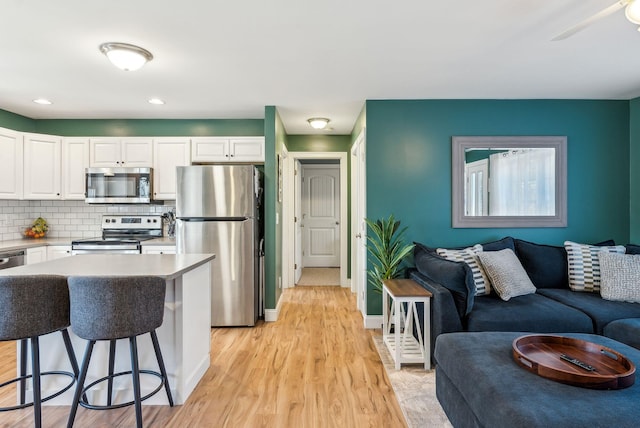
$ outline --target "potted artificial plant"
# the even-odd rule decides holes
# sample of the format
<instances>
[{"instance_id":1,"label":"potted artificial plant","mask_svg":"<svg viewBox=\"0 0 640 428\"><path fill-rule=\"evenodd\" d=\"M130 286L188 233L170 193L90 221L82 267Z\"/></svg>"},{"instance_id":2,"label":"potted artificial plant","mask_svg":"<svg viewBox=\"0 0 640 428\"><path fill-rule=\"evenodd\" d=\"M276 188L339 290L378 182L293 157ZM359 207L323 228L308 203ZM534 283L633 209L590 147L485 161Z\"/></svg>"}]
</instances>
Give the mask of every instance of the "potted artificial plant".
<instances>
[{"instance_id":1,"label":"potted artificial plant","mask_svg":"<svg viewBox=\"0 0 640 428\"><path fill-rule=\"evenodd\" d=\"M404 235L406 231L406 227L400 229L400 221L396 220L392 214L387 218L380 219L375 221L368 219L365 220L371 232L367 235L369 258L372 267L367 271L369 279L375 291L382 293L383 280L401 277L404 270L403 261L410 254L414 247L414 244L406 244L404 241Z\"/></svg>"}]
</instances>

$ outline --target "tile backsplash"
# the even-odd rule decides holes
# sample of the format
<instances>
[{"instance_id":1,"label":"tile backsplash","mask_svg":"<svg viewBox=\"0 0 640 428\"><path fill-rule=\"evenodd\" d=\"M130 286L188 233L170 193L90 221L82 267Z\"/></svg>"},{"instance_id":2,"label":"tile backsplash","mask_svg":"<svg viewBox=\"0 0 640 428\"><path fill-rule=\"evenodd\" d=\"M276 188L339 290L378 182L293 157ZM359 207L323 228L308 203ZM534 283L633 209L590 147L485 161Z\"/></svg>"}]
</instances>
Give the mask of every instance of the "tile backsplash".
<instances>
[{"instance_id":1,"label":"tile backsplash","mask_svg":"<svg viewBox=\"0 0 640 428\"><path fill-rule=\"evenodd\" d=\"M100 236L101 232L101 216L107 214L162 214L174 208L176 204L156 205L133 204L129 205L94 205L88 204L83 201L52 201L46 200L36 201L0 200L0 241L22 239L24 230L31 225L36 218L43 217L47 222L49 226L47 237L52 238L88 238Z\"/></svg>"}]
</instances>

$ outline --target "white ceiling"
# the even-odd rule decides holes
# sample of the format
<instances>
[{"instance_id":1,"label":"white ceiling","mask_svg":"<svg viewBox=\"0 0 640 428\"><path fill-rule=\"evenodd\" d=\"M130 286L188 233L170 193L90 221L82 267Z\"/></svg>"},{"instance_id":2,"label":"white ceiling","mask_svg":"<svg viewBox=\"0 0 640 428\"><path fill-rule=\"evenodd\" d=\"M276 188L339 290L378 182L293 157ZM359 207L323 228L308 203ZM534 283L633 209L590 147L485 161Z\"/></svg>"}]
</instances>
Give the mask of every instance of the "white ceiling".
<instances>
[{"instance_id":1,"label":"white ceiling","mask_svg":"<svg viewBox=\"0 0 640 428\"><path fill-rule=\"evenodd\" d=\"M534 98L630 99L640 95L640 35L621 10L563 41L551 42L551 38L616 1L612 0L490 0L475 1L427 0L329 0L312 2L305 0L59 0L3 0L0 31L0 108L36 119L63 118L240 118L263 118L265 105L276 105L289 134L314 134L305 119L316 115L331 118L332 130L320 133L348 134L367 99ZM102 42L126 42L151 50L155 59L137 72L123 72L112 66L97 48ZM41 96L52 100L54 105L42 106L31 101ZM150 96L165 99L164 107L147 104Z\"/></svg>"}]
</instances>

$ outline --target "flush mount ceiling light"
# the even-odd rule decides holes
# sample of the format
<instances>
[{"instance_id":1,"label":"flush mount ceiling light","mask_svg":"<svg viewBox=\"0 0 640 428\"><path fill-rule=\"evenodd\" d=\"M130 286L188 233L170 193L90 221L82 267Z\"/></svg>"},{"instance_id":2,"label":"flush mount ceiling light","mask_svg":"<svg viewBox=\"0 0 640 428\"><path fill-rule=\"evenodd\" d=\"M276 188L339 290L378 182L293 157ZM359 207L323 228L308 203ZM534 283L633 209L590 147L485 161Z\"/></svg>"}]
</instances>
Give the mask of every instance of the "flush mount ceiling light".
<instances>
[{"instance_id":1,"label":"flush mount ceiling light","mask_svg":"<svg viewBox=\"0 0 640 428\"><path fill-rule=\"evenodd\" d=\"M50 105L53 103L49 100L44 98L36 98L38 99L34 99L33 102L42 105Z\"/></svg>"},{"instance_id":2,"label":"flush mount ceiling light","mask_svg":"<svg viewBox=\"0 0 640 428\"><path fill-rule=\"evenodd\" d=\"M134 45L123 43L116 43L111 42L101 44L99 48L102 53L106 55L109 60L117 67L125 71L134 71L139 69L147 62L153 60L153 55L145 49Z\"/></svg>"},{"instance_id":3,"label":"flush mount ceiling light","mask_svg":"<svg viewBox=\"0 0 640 428\"><path fill-rule=\"evenodd\" d=\"M164 105L165 103L165 101L159 98L150 98L148 101L148 103L155 105Z\"/></svg>"},{"instance_id":4,"label":"flush mount ceiling light","mask_svg":"<svg viewBox=\"0 0 640 428\"><path fill-rule=\"evenodd\" d=\"M314 117L316 118L311 118L307 120L311 127L315 129L322 129L326 128L326 127L330 121L328 118Z\"/></svg>"}]
</instances>

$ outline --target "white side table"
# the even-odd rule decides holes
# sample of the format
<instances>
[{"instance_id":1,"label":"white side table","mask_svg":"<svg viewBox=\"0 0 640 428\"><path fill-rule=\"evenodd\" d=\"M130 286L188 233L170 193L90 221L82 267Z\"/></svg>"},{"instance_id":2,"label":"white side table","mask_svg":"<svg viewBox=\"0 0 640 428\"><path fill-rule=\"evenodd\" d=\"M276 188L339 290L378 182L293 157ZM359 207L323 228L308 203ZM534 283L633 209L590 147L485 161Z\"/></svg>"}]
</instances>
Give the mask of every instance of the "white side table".
<instances>
[{"instance_id":1,"label":"white side table","mask_svg":"<svg viewBox=\"0 0 640 428\"><path fill-rule=\"evenodd\" d=\"M388 348L395 363L395 367L398 371L403 363L424 363L425 370L430 370L430 300L432 293L422 287L411 279L393 279L384 281L382 294L383 300L383 341ZM420 326L416 303L423 303L423 322ZM418 340L413 335L414 323L418 334Z\"/></svg>"}]
</instances>

